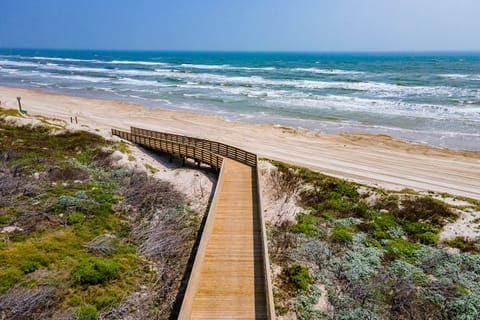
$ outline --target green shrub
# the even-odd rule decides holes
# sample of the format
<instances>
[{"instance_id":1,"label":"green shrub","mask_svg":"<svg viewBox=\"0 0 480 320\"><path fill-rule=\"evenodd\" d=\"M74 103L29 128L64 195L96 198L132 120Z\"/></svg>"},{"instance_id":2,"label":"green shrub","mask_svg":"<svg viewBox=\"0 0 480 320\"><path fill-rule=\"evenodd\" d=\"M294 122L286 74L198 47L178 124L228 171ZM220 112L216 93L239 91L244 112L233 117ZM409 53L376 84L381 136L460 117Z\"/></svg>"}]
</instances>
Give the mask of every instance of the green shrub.
<instances>
[{"instance_id":1,"label":"green shrub","mask_svg":"<svg viewBox=\"0 0 480 320\"><path fill-rule=\"evenodd\" d=\"M434 244L435 244L439 241L439 237L437 234L430 232L425 232L425 233L417 235L417 238L421 243L429 245Z\"/></svg>"},{"instance_id":2,"label":"green shrub","mask_svg":"<svg viewBox=\"0 0 480 320\"><path fill-rule=\"evenodd\" d=\"M402 221L402 226L406 233L415 240L420 240L421 235L426 233L430 233L437 234L439 231L439 227L434 225L420 222L418 222Z\"/></svg>"},{"instance_id":3,"label":"green shrub","mask_svg":"<svg viewBox=\"0 0 480 320\"><path fill-rule=\"evenodd\" d=\"M80 261L77 265L72 271L71 278L76 282L82 284L104 284L110 280L118 278L119 274L119 268L118 264L114 261L110 259L87 258Z\"/></svg>"},{"instance_id":4,"label":"green shrub","mask_svg":"<svg viewBox=\"0 0 480 320\"><path fill-rule=\"evenodd\" d=\"M421 249L421 245L402 239L393 239L391 240L387 240L384 246L384 248L391 257L396 258L403 258L410 262L414 255L415 251Z\"/></svg>"},{"instance_id":5,"label":"green shrub","mask_svg":"<svg viewBox=\"0 0 480 320\"><path fill-rule=\"evenodd\" d=\"M100 297L95 300L96 309L101 310L111 305L120 301L121 299L121 298L115 295L111 295L111 296Z\"/></svg>"},{"instance_id":6,"label":"green shrub","mask_svg":"<svg viewBox=\"0 0 480 320\"><path fill-rule=\"evenodd\" d=\"M374 223L375 229L386 231L387 231L398 226L398 224L394 216L390 214L378 214L378 215L374 217Z\"/></svg>"},{"instance_id":7,"label":"green shrub","mask_svg":"<svg viewBox=\"0 0 480 320\"><path fill-rule=\"evenodd\" d=\"M8 216L0 216L0 224L6 224L10 222L12 218Z\"/></svg>"},{"instance_id":8,"label":"green shrub","mask_svg":"<svg viewBox=\"0 0 480 320\"><path fill-rule=\"evenodd\" d=\"M334 188L334 191L342 196L342 197L347 198L354 200L358 200L359 198L359 194L357 191L356 186L353 185L345 180L337 179L336 184Z\"/></svg>"},{"instance_id":9,"label":"green shrub","mask_svg":"<svg viewBox=\"0 0 480 320\"><path fill-rule=\"evenodd\" d=\"M297 224L291 227L292 232L296 233L300 233L304 234L309 237L313 237L317 236L319 231L317 226L318 222L318 218L314 216L307 214L301 214L303 213L296 215Z\"/></svg>"},{"instance_id":10,"label":"green shrub","mask_svg":"<svg viewBox=\"0 0 480 320\"><path fill-rule=\"evenodd\" d=\"M79 295L75 294L73 294L70 298L68 304L71 306L80 306L82 303L82 299Z\"/></svg>"},{"instance_id":11,"label":"green shrub","mask_svg":"<svg viewBox=\"0 0 480 320\"><path fill-rule=\"evenodd\" d=\"M396 275L405 279L411 281L417 285L422 286L427 285L429 280L428 276L424 273L422 269L407 262L402 260L394 260L390 266L392 272L396 274Z\"/></svg>"},{"instance_id":12,"label":"green shrub","mask_svg":"<svg viewBox=\"0 0 480 320\"><path fill-rule=\"evenodd\" d=\"M67 215L67 224L70 225L78 224L83 222L85 218L84 214L78 212L74 212Z\"/></svg>"},{"instance_id":13,"label":"green shrub","mask_svg":"<svg viewBox=\"0 0 480 320\"><path fill-rule=\"evenodd\" d=\"M0 114L9 116L13 116L17 117L22 115L21 114L18 109L12 109L0 108Z\"/></svg>"},{"instance_id":14,"label":"green shrub","mask_svg":"<svg viewBox=\"0 0 480 320\"><path fill-rule=\"evenodd\" d=\"M63 195L58 198L58 204L64 207L64 208L71 207L75 206L78 202L78 199L74 197L65 195Z\"/></svg>"},{"instance_id":15,"label":"green shrub","mask_svg":"<svg viewBox=\"0 0 480 320\"><path fill-rule=\"evenodd\" d=\"M353 211L355 215L355 216L367 219L372 217L375 211L369 208L369 207L364 201L360 202L353 207Z\"/></svg>"},{"instance_id":16,"label":"green shrub","mask_svg":"<svg viewBox=\"0 0 480 320\"><path fill-rule=\"evenodd\" d=\"M75 318L78 320L93 320L97 319L98 315L98 312L95 306L90 305L86 305L77 309L76 316Z\"/></svg>"},{"instance_id":17,"label":"green shrub","mask_svg":"<svg viewBox=\"0 0 480 320\"><path fill-rule=\"evenodd\" d=\"M3 271L0 271L0 293L2 293L6 291L18 282L23 278L23 274L21 270L17 268L11 267Z\"/></svg>"},{"instance_id":18,"label":"green shrub","mask_svg":"<svg viewBox=\"0 0 480 320\"><path fill-rule=\"evenodd\" d=\"M380 199L379 198L374 206L375 209L379 210L382 209L390 211L388 212L393 212L398 211L399 196L397 195L387 194L383 194Z\"/></svg>"},{"instance_id":19,"label":"green shrub","mask_svg":"<svg viewBox=\"0 0 480 320\"><path fill-rule=\"evenodd\" d=\"M370 215L370 221L363 223L359 225L360 230L370 235L374 238L378 240L395 238L399 238L403 235L403 231L394 215L388 213L382 214L379 213L374 210L370 210L369 217Z\"/></svg>"},{"instance_id":20,"label":"green shrub","mask_svg":"<svg viewBox=\"0 0 480 320\"><path fill-rule=\"evenodd\" d=\"M125 142L121 141L120 142L116 144L116 148L122 153L126 154L130 154L131 152L128 145Z\"/></svg>"},{"instance_id":21,"label":"green shrub","mask_svg":"<svg viewBox=\"0 0 480 320\"><path fill-rule=\"evenodd\" d=\"M373 238L366 237L364 241L364 245L368 247L382 248L382 246L380 242Z\"/></svg>"},{"instance_id":22,"label":"green shrub","mask_svg":"<svg viewBox=\"0 0 480 320\"><path fill-rule=\"evenodd\" d=\"M334 242L348 242L352 241L353 237L353 235L349 230L349 229L343 226L336 226L333 230L332 235L331 237Z\"/></svg>"},{"instance_id":23,"label":"green shrub","mask_svg":"<svg viewBox=\"0 0 480 320\"><path fill-rule=\"evenodd\" d=\"M445 243L452 247L460 249L463 252L479 252L479 246L475 244L477 243L474 241L472 241L460 236L457 237L451 240L446 240Z\"/></svg>"},{"instance_id":24,"label":"green shrub","mask_svg":"<svg viewBox=\"0 0 480 320\"><path fill-rule=\"evenodd\" d=\"M417 222L420 220L425 221L436 226L441 226L445 223L446 219L456 219L457 217L443 202L429 197L422 197L418 198L414 198L405 200L402 201L402 209L396 211L395 215L401 219L413 222Z\"/></svg>"},{"instance_id":25,"label":"green shrub","mask_svg":"<svg viewBox=\"0 0 480 320\"><path fill-rule=\"evenodd\" d=\"M86 199L87 197L87 195L85 191L81 190L82 191L77 191L74 196L76 197L74 198L81 199Z\"/></svg>"},{"instance_id":26,"label":"green shrub","mask_svg":"<svg viewBox=\"0 0 480 320\"><path fill-rule=\"evenodd\" d=\"M329 220L333 220L337 217L336 216L334 213L327 211L326 211L321 214L321 215L324 219Z\"/></svg>"},{"instance_id":27,"label":"green shrub","mask_svg":"<svg viewBox=\"0 0 480 320\"><path fill-rule=\"evenodd\" d=\"M62 151L69 152L77 152L81 150L90 150L99 146L105 144L105 140L101 136L97 135L84 131L69 131L49 138L53 145L58 144L58 149Z\"/></svg>"},{"instance_id":28,"label":"green shrub","mask_svg":"<svg viewBox=\"0 0 480 320\"><path fill-rule=\"evenodd\" d=\"M92 162L95 155L95 151L93 150L85 150L81 152L75 158L82 164L88 165L89 164Z\"/></svg>"},{"instance_id":29,"label":"green shrub","mask_svg":"<svg viewBox=\"0 0 480 320\"><path fill-rule=\"evenodd\" d=\"M326 200L318 205L318 208L322 210L332 210L340 213L343 214L349 213L354 208L353 204L349 201L345 199L340 198L336 198L334 194L332 192L329 196L333 197L331 198Z\"/></svg>"},{"instance_id":30,"label":"green shrub","mask_svg":"<svg viewBox=\"0 0 480 320\"><path fill-rule=\"evenodd\" d=\"M39 269L40 265L37 261L29 260L25 260L20 263L20 268L24 274L32 273L38 269Z\"/></svg>"},{"instance_id":31,"label":"green shrub","mask_svg":"<svg viewBox=\"0 0 480 320\"><path fill-rule=\"evenodd\" d=\"M286 277L288 282L294 285L297 289L304 290L308 289L308 288L314 281L314 280L310 275L307 267L297 264L296 264L287 269L286 272Z\"/></svg>"},{"instance_id":32,"label":"green shrub","mask_svg":"<svg viewBox=\"0 0 480 320\"><path fill-rule=\"evenodd\" d=\"M461 320L478 319L479 311L480 313L480 308L478 303L480 302L478 297L474 297L477 299L470 299L461 297L456 299L452 301L447 304L448 314L449 312L450 319Z\"/></svg>"}]
</instances>

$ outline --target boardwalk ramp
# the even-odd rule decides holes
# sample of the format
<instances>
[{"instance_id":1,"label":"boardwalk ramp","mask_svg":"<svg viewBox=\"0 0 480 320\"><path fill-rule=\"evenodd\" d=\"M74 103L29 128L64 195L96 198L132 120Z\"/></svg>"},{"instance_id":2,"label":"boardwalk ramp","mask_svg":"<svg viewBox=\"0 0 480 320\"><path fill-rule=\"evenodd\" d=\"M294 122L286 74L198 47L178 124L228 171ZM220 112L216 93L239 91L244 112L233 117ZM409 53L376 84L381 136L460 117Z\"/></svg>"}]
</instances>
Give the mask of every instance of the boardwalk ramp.
<instances>
[{"instance_id":1,"label":"boardwalk ramp","mask_svg":"<svg viewBox=\"0 0 480 320\"><path fill-rule=\"evenodd\" d=\"M112 133L148 147L154 147L163 152L169 152L164 145L182 156L188 151L207 161L211 161L213 166L221 166L219 178L203 231L179 314L179 319L274 319L274 309L265 228L262 213L256 156L240 149L211 141L134 128L130 134L116 130Z\"/></svg>"}]
</instances>

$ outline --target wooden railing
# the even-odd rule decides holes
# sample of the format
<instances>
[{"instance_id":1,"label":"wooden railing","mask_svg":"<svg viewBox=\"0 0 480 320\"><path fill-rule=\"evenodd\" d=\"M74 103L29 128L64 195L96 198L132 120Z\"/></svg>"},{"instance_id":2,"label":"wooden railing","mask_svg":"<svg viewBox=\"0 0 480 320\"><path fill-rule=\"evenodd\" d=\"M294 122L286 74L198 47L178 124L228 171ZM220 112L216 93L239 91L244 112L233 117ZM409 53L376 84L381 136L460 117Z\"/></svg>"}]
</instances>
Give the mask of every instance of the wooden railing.
<instances>
[{"instance_id":1,"label":"wooden railing","mask_svg":"<svg viewBox=\"0 0 480 320\"><path fill-rule=\"evenodd\" d=\"M167 153L181 157L190 158L209 165L218 170L221 169L223 158L207 150L193 146L162 139L148 136L135 134L123 131L112 129L112 134L119 137L149 148L155 150Z\"/></svg>"},{"instance_id":2,"label":"wooden railing","mask_svg":"<svg viewBox=\"0 0 480 320\"><path fill-rule=\"evenodd\" d=\"M266 227L265 221L263 213L263 205L262 207L263 200L261 191L260 180L260 169L258 166L252 170L254 170L253 179L253 183L256 190L257 209L260 216L261 232L262 250L264 274L265 278L266 297L267 311L267 320L275 320L275 307L273 295L272 279L270 265L270 261L268 251L268 243ZM258 156L256 160L258 164Z\"/></svg>"},{"instance_id":3,"label":"wooden railing","mask_svg":"<svg viewBox=\"0 0 480 320\"><path fill-rule=\"evenodd\" d=\"M247 165L254 168L257 167L256 154L228 145L214 141L190 137L162 132L143 129L135 127L131 127L131 133L133 134L157 138L159 139L172 141L177 143L197 147L211 152L224 157L229 158Z\"/></svg>"},{"instance_id":4,"label":"wooden railing","mask_svg":"<svg viewBox=\"0 0 480 320\"><path fill-rule=\"evenodd\" d=\"M216 183L214 195L210 204L209 209L201 237L199 245L197 249L195 259L193 264L180 311L177 319L189 319L192 311L193 304L200 282L200 276L202 269L207 249L208 243L213 232L214 223L220 199L220 194L223 187L223 178L225 170L222 168L219 175L217 185Z\"/></svg>"}]
</instances>

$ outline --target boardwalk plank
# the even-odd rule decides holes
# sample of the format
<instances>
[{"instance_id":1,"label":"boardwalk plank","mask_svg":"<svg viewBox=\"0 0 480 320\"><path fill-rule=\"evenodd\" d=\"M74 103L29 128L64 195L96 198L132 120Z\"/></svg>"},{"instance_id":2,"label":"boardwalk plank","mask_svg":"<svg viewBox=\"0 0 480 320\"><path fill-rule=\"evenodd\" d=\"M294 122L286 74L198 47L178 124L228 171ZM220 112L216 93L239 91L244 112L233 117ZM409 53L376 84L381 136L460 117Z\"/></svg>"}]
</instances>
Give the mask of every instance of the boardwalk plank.
<instances>
[{"instance_id":1,"label":"boardwalk plank","mask_svg":"<svg viewBox=\"0 0 480 320\"><path fill-rule=\"evenodd\" d=\"M266 319L267 315L264 282L261 231L258 208L253 196L252 168L248 166L225 158L223 184L219 197L212 234L208 242L200 276L199 286L193 302L191 319Z\"/></svg>"}]
</instances>

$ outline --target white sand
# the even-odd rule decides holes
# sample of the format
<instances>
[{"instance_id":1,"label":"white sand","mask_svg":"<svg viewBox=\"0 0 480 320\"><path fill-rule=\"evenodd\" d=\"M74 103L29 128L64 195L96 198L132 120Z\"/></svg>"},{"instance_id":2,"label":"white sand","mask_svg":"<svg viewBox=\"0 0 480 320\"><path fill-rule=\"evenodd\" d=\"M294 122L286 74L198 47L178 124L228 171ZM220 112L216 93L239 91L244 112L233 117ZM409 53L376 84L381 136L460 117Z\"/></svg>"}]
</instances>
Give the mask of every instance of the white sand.
<instances>
[{"instance_id":1,"label":"white sand","mask_svg":"<svg viewBox=\"0 0 480 320\"><path fill-rule=\"evenodd\" d=\"M70 117L77 116L80 123L75 127L99 129L102 134L107 134L111 128L128 130L130 125L154 130L165 131L215 140L237 146L256 153L263 157L279 160L314 169L330 175L344 178L371 185L394 189L410 188L416 190L428 190L448 193L480 199L480 152L458 151L407 143L382 135L356 134L329 135L271 125L257 125L244 123L228 122L219 117L201 114L148 108L138 105L116 101L84 98L46 93L33 90L4 87L0 87L0 95L2 104L10 108L17 108L16 97L21 95L23 105L30 115L40 115L62 119L70 123Z\"/></svg>"},{"instance_id":2,"label":"white sand","mask_svg":"<svg viewBox=\"0 0 480 320\"><path fill-rule=\"evenodd\" d=\"M187 204L190 208L203 215L207 209L210 196L217 179L215 173L207 170L197 170L193 164L189 167L182 167L180 161L168 163L168 157L157 155L138 146L128 143L127 146L130 153L126 154L116 150L111 156L116 160L116 164L124 167L144 172L149 175L164 181L170 182L176 190L185 195Z\"/></svg>"}]
</instances>

